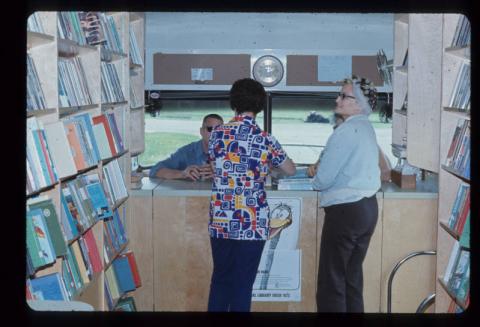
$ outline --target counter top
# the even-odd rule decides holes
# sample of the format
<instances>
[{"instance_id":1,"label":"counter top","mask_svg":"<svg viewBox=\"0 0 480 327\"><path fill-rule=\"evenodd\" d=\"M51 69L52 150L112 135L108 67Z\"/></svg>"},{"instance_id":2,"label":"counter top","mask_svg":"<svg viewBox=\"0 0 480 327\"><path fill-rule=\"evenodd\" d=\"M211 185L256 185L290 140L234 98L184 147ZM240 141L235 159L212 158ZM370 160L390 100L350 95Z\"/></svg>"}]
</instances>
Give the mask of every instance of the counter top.
<instances>
[{"instance_id":1,"label":"counter top","mask_svg":"<svg viewBox=\"0 0 480 327\"><path fill-rule=\"evenodd\" d=\"M211 192L211 181L198 181L194 182L186 180L176 180L154 179L147 177L143 177L138 188L130 190L133 196L149 195L158 196L210 196ZM438 175L427 175L426 181L417 181L417 185L416 189L402 189L395 184L390 182L383 182L381 189L377 195L386 198L434 198L438 197ZM318 195L318 191L304 190L275 190L267 187L267 191L270 196L315 197Z\"/></svg>"}]
</instances>

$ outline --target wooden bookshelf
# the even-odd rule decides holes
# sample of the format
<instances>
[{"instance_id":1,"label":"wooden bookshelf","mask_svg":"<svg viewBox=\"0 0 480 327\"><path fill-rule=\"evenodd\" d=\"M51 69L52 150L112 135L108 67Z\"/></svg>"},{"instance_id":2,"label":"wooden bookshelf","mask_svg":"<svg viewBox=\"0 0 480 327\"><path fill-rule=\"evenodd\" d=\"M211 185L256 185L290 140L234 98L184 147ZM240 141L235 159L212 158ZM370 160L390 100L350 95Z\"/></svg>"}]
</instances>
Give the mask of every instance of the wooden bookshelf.
<instances>
[{"instance_id":1,"label":"wooden bookshelf","mask_svg":"<svg viewBox=\"0 0 480 327\"><path fill-rule=\"evenodd\" d=\"M125 150L104 160L100 159L93 164L85 162L87 167L80 170L74 168L50 185L35 190L27 195L27 200L39 195L48 195L55 207L59 219L63 209L61 199L62 186L82 175L97 174L102 185L103 181L103 166L116 159L120 167L121 175L127 190L127 195L108 209L118 211L128 239L128 233L126 221L130 221L130 171L132 154L130 150L131 138L131 124L144 125L144 121L132 121L132 119L144 119L143 115L130 115L131 102L129 89L131 84L130 69L135 70L137 76L134 82L137 94L141 95L141 105L135 105L137 112L143 112L144 104L144 74L142 65L130 66L129 35L129 26L133 24L140 51L143 55L145 25L143 13L113 12L104 13L113 18L116 33L124 52L107 49L100 45L80 44L76 41L60 37L58 20L61 12L37 12L43 27L44 33L27 31L27 51L34 64L45 100L45 108L26 112L27 118L35 118L41 129L50 124L57 124L81 114L88 114L91 118L112 110ZM97 220L70 241L64 236L66 246L71 245L88 231L92 231L100 258L104 266L102 271L93 275L91 279L77 295L73 296L71 300L82 301L91 305L95 311L109 310L105 300L105 271L111 264L115 257L129 246L128 240L110 260L109 265L104 265L104 220ZM121 88L125 100L112 103L101 103L102 82L101 61L113 64L118 74L117 87ZM82 88L83 95L74 95L80 100L86 100L88 104L64 107L60 99L60 84L65 88L66 82L60 82L60 73L68 75L69 83ZM69 69L60 71L60 61L77 59L77 57L84 70L79 81L73 78ZM36 270L33 277L43 276L55 272L61 272L63 257L59 256L53 264L41 267ZM79 91L72 87L73 92Z\"/></svg>"},{"instance_id":2,"label":"wooden bookshelf","mask_svg":"<svg viewBox=\"0 0 480 327\"><path fill-rule=\"evenodd\" d=\"M441 276L445 271L454 247L454 243L460 239L461 235L450 229L445 223L449 218L461 183L470 183L468 178L463 177L461 173L445 165L445 162L453 137L459 119L470 120L470 116L467 111L449 107L454 92L455 84L463 62L470 60L470 46L452 47L455 34L461 15L457 14L444 14L442 18L443 33L442 38L442 45L443 53L442 58L441 99L442 107L440 128L442 132L440 135L439 196L438 217L439 231L437 235L437 261L436 266L437 278L435 308L435 313L446 313L452 298L463 310L467 309L464 302L458 300L445 284Z\"/></svg>"},{"instance_id":3,"label":"wooden bookshelf","mask_svg":"<svg viewBox=\"0 0 480 327\"><path fill-rule=\"evenodd\" d=\"M471 181L467 178L463 176L462 176L460 172L454 169L442 164L441 166L443 170L444 170L455 176L460 179L466 182L470 182Z\"/></svg>"},{"instance_id":4,"label":"wooden bookshelf","mask_svg":"<svg viewBox=\"0 0 480 327\"><path fill-rule=\"evenodd\" d=\"M439 225L454 238L458 241L460 239L460 235L449 227L448 226L448 225L443 222L439 222Z\"/></svg>"}]
</instances>

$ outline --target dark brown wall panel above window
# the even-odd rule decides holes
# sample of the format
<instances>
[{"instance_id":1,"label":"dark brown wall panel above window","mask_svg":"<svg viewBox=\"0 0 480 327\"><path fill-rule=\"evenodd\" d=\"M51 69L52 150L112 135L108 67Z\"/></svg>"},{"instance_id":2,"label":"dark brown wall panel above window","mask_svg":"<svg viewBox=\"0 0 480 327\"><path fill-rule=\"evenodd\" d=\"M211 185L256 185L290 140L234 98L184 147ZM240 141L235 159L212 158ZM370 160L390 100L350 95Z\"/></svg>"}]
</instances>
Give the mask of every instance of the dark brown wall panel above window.
<instances>
[{"instance_id":1,"label":"dark brown wall panel above window","mask_svg":"<svg viewBox=\"0 0 480 327\"><path fill-rule=\"evenodd\" d=\"M236 80L242 78L251 77L251 72L250 55L246 54L173 54L155 53L153 56L153 84L194 84L217 85L231 85ZM198 81L192 81L192 69L210 69L212 80Z\"/></svg>"},{"instance_id":2,"label":"dark brown wall panel above window","mask_svg":"<svg viewBox=\"0 0 480 327\"><path fill-rule=\"evenodd\" d=\"M318 81L318 55L287 55L287 73L286 86L331 86L340 85L340 83L329 82L325 81ZM376 64L376 56L352 56L352 73L359 76L368 78L377 86L383 86L383 82L378 72Z\"/></svg>"}]
</instances>

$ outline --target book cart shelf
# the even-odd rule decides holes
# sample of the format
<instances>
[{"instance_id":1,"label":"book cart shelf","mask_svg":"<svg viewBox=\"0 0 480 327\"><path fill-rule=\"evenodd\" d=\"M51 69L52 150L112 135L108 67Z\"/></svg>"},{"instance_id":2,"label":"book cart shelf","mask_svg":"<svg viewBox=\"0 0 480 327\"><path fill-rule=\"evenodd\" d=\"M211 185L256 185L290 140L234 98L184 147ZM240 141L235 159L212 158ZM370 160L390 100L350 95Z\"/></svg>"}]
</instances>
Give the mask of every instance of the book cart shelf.
<instances>
[{"instance_id":1,"label":"book cart shelf","mask_svg":"<svg viewBox=\"0 0 480 327\"><path fill-rule=\"evenodd\" d=\"M440 150L438 227L437 242L437 281L435 307L435 311L439 313L451 312L460 312L468 308L469 296L470 243L469 239L470 229L470 202L469 198L470 174L470 82L470 39L468 21L465 16L457 14L443 14L443 21L442 103Z\"/></svg>"},{"instance_id":2,"label":"book cart shelf","mask_svg":"<svg viewBox=\"0 0 480 327\"><path fill-rule=\"evenodd\" d=\"M112 276L116 260L128 253L129 242L127 226L130 219L129 195L131 168L131 157L143 152L144 98L144 17L144 13L113 12L96 13L108 18L103 26L103 38L108 39L109 46L103 44L88 44L80 24L78 12L35 12L35 20L41 24L41 29L27 30L27 54L35 72L28 73L27 116L27 223L29 216L30 204L42 199L51 201L55 212L59 234L55 234L48 223L34 226L38 238L37 227L46 227L48 245L54 245L53 260L37 263L27 273L27 299L35 301L48 300L55 288L36 290L28 288L29 282L55 273L64 278L68 254L56 249L71 249L82 283L77 282L74 271L69 273L75 286L71 289L62 286L63 301L79 301L87 303L96 311L117 310L117 304L131 295L135 287L125 291L117 270ZM65 205L66 191L78 190L76 201L78 217L85 213L93 215L92 219L77 229L77 234L65 231L68 212ZM91 179L100 188L111 214L107 218L100 214L91 197L93 193L87 192L87 181L83 184L77 181ZM62 26L61 15L77 18L70 21L70 27ZM34 239L29 233L27 224L27 261L32 250L28 241ZM140 287L139 276L134 276L133 265L131 275L135 278L135 286ZM86 243L87 234L93 234L94 242ZM81 248L80 257L75 254L74 247ZM78 123L78 117L83 115L85 122ZM137 49L131 49L133 36ZM39 241L35 237L35 244L41 248ZM31 74L36 76L35 82L31 80ZM78 189L71 188L77 182ZM42 105L31 105L32 101ZM77 38L83 35L83 41Z\"/></svg>"}]
</instances>

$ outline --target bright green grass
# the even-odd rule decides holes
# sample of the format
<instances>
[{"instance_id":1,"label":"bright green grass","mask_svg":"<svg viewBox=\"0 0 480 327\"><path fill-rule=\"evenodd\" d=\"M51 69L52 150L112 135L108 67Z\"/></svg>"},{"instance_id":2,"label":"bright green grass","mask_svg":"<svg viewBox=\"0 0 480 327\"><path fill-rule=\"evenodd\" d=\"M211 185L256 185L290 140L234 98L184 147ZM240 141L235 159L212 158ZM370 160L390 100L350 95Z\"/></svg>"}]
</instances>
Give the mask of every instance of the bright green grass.
<instances>
[{"instance_id":1,"label":"bright green grass","mask_svg":"<svg viewBox=\"0 0 480 327\"><path fill-rule=\"evenodd\" d=\"M216 109L200 108L193 111L187 111L173 110L166 108L161 110L161 114L157 117L151 117L150 115L146 115L145 119L169 119L201 121L205 115L212 113L216 113L223 117L225 121L230 120L233 116L231 109ZM284 109L274 110L272 117L272 124L289 121L293 123L303 123L303 122L312 110L309 107L304 109L301 108L297 109ZM374 128L391 128L391 123L386 124L380 122L378 112L374 112L368 117ZM320 109L315 111L328 119L334 112L330 109ZM263 121L263 114L261 114L257 117L257 121Z\"/></svg>"},{"instance_id":2,"label":"bright green grass","mask_svg":"<svg viewBox=\"0 0 480 327\"><path fill-rule=\"evenodd\" d=\"M154 164L160 160L167 157L172 153L182 146L195 141L199 140L199 137L192 135L177 133L158 132L154 133L145 133L145 152L139 156L139 162L145 166Z\"/></svg>"}]
</instances>

